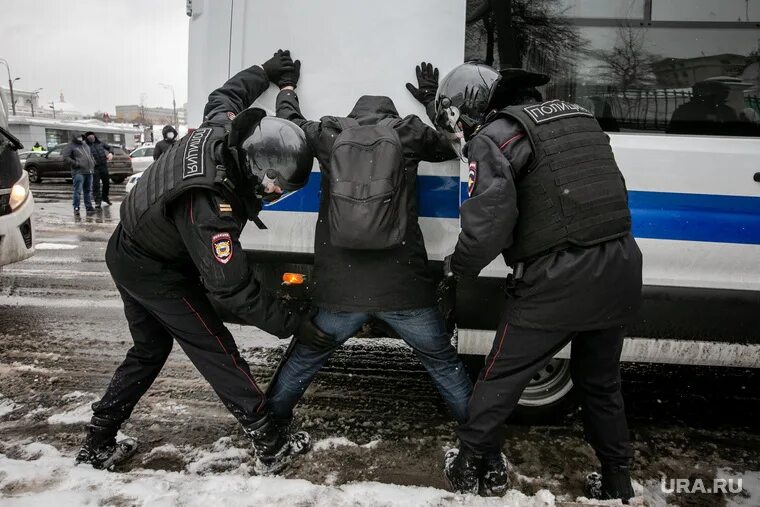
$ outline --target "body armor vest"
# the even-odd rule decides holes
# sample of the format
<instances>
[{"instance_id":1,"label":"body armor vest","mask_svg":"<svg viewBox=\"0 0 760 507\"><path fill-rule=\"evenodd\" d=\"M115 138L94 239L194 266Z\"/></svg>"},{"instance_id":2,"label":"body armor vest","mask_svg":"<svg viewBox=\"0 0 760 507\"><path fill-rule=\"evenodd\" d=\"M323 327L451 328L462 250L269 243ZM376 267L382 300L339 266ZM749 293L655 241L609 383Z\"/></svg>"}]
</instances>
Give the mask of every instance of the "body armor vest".
<instances>
[{"instance_id":1,"label":"body armor vest","mask_svg":"<svg viewBox=\"0 0 760 507\"><path fill-rule=\"evenodd\" d=\"M176 251L173 245L167 245L173 238L178 237L176 229L166 213L168 205L186 191L195 188L206 188L228 196L231 192L225 192L216 164L222 163L214 158L218 145L224 142L225 129L221 127L198 128L177 142L147 169L138 182L122 203L120 215L122 228L134 242L150 254L160 259L167 257L166 252Z\"/></svg>"},{"instance_id":2,"label":"body armor vest","mask_svg":"<svg viewBox=\"0 0 760 507\"><path fill-rule=\"evenodd\" d=\"M534 156L532 164L516 175L518 219L514 233L514 244L503 253L509 265L572 246L591 246L627 235L632 227L625 183L617 165L608 139L591 112L578 105L555 100L540 104L511 106L497 113L496 117L508 117L518 122L526 132L532 145Z\"/></svg>"}]
</instances>

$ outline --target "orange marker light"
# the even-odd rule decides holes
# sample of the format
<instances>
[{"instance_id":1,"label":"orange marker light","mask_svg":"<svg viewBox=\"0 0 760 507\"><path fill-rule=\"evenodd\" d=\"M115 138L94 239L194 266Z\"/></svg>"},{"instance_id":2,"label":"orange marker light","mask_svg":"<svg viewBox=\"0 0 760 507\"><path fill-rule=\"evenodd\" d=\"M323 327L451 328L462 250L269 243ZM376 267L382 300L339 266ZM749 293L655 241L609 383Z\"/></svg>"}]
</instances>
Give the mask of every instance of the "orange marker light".
<instances>
[{"instance_id":1,"label":"orange marker light","mask_svg":"<svg viewBox=\"0 0 760 507\"><path fill-rule=\"evenodd\" d=\"M304 277L302 274L294 273L284 273L282 277L282 283L285 285L300 285L304 283Z\"/></svg>"}]
</instances>

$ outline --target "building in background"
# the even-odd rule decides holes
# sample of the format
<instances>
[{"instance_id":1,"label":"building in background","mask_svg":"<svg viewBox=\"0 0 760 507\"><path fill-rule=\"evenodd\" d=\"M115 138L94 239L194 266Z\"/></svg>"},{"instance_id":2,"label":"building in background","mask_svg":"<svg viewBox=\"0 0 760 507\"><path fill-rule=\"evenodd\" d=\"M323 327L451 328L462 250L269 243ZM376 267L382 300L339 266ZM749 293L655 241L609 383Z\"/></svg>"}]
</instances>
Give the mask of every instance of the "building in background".
<instances>
[{"instance_id":1,"label":"building in background","mask_svg":"<svg viewBox=\"0 0 760 507\"><path fill-rule=\"evenodd\" d=\"M59 101L55 101L47 103L41 103L39 99L39 93L41 89L33 91L20 90L14 86L13 93L15 104L16 116L26 117L27 116L32 117L49 118L67 120L79 120L88 117L73 104L65 101L62 91L59 96ZM0 94L7 105L9 116L11 113L11 102L9 89L0 87Z\"/></svg>"},{"instance_id":2,"label":"building in background","mask_svg":"<svg viewBox=\"0 0 760 507\"><path fill-rule=\"evenodd\" d=\"M147 107L140 105L115 105L116 115L116 121L131 123L138 123L144 125L161 125L174 124L174 112L172 108L156 107ZM180 125L186 125L186 107L177 108L177 123Z\"/></svg>"}]
</instances>

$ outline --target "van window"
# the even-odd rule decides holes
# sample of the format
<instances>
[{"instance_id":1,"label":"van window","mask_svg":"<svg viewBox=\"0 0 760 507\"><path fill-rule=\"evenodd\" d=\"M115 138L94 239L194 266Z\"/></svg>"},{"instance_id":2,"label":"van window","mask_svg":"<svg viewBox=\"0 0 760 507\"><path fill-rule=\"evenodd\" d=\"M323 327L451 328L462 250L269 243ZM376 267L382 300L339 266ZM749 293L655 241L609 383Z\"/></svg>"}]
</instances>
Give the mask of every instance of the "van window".
<instances>
[{"instance_id":1,"label":"van window","mask_svg":"<svg viewBox=\"0 0 760 507\"><path fill-rule=\"evenodd\" d=\"M468 2L468 21L465 52L469 58L477 58L497 67L522 67L549 74L553 80L541 90L546 99L562 99L580 103L593 111L606 131L737 136L760 136L760 118L760 8L756 2L733 0L550 0L535 1L512 0L511 14L482 8L482 2Z\"/></svg>"}]
</instances>

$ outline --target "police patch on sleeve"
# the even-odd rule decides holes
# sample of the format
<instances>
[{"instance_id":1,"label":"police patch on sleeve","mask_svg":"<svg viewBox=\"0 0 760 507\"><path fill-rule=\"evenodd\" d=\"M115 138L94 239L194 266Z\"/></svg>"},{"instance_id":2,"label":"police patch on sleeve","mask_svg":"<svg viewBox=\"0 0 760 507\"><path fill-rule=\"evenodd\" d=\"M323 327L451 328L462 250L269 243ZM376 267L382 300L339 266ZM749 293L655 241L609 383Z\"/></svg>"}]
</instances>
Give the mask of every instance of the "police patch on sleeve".
<instances>
[{"instance_id":1,"label":"police patch on sleeve","mask_svg":"<svg viewBox=\"0 0 760 507\"><path fill-rule=\"evenodd\" d=\"M522 109L530 116L534 123L539 124L545 123L554 120L568 117L579 116L583 116L593 118L594 116L589 110L577 104L570 103L559 100L552 100L541 104L531 105Z\"/></svg>"},{"instance_id":2,"label":"police patch on sleeve","mask_svg":"<svg viewBox=\"0 0 760 507\"><path fill-rule=\"evenodd\" d=\"M474 191L477 181L478 173L477 175L478 169L478 165L476 161L469 162L468 185L467 189L468 193L468 197L471 197Z\"/></svg>"},{"instance_id":3,"label":"police patch on sleeve","mask_svg":"<svg viewBox=\"0 0 760 507\"><path fill-rule=\"evenodd\" d=\"M205 159L204 154L207 141L213 130L212 128L199 128L192 132L184 150L182 164L183 176L183 180L193 177L205 175Z\"/></svg>"},{"instance_id":4,"label":"police patch on sleeve","mask_svg":"<svg viewBox=\"0 0 760 507\"><path fill-rule=\"evenodd\" d=\"M219 263L224 264L228 263L231 259L233 255L232 244L232 240L229 233L220 233L212 236L212 250L215 258Z\"/></svg>"}]
</instances>

